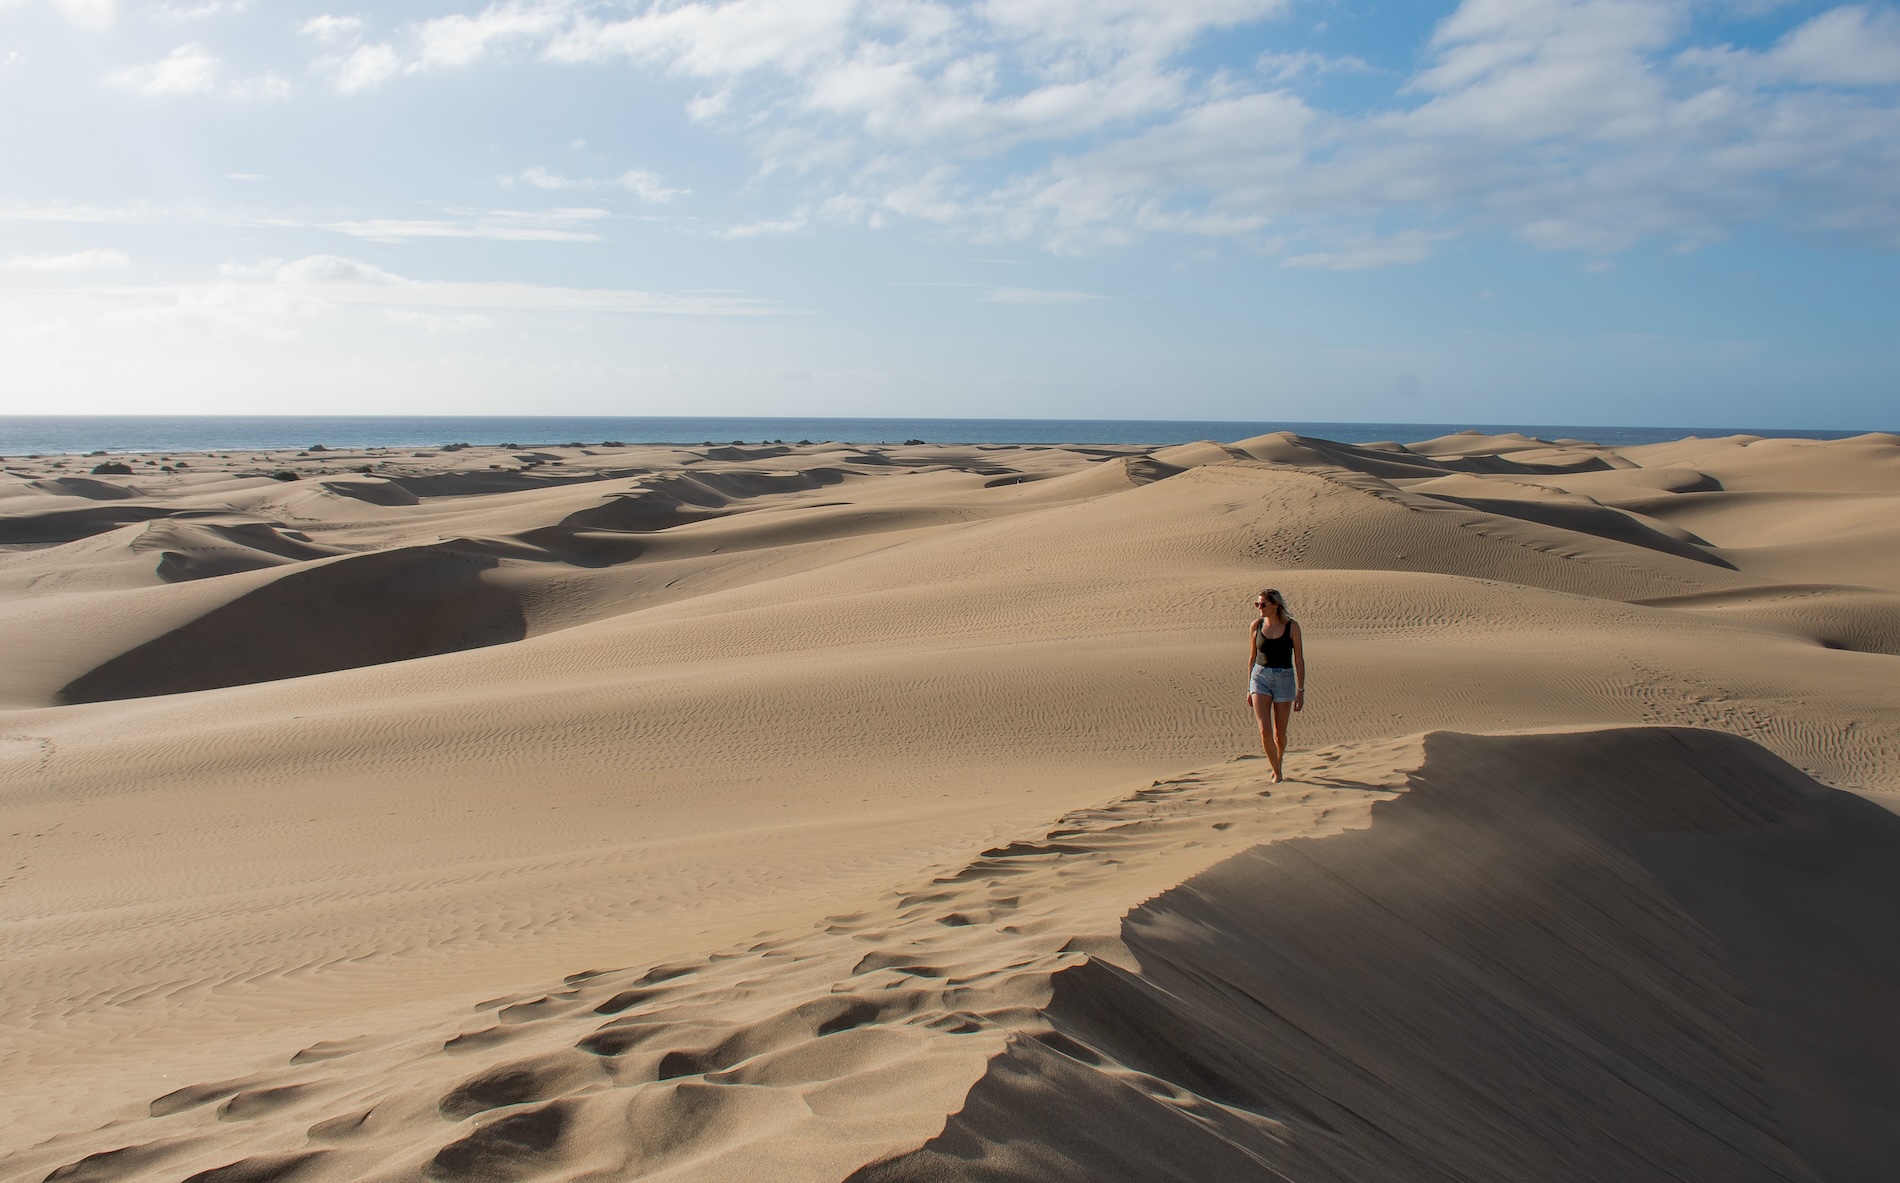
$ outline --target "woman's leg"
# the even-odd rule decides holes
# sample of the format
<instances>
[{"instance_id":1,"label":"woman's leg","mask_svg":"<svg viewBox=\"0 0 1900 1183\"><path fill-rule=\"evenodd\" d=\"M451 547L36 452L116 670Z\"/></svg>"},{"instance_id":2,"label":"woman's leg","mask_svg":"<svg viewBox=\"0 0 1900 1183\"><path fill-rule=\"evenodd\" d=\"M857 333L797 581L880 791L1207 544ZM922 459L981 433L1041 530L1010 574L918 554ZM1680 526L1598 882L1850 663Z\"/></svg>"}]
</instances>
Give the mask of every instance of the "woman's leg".
<instances>
[{"instance_id":1,"label":"woman's leg","mask_svg":"<svg viewBox=\"0 0 1900 1183\"><path fill-rule=\"evenodd\" d=\"M1276 783L1280 780L1281 772L1282 753L1276 741L1273 718L1276 705L1269 694L1252 694L1249 699L1255 714L1263 750L1272 767L1271 780Z\"/></svg>"},{"instance_id":2,"label":"woman's leg","mask_svg":"<svg viewBox=\"0 0 1900 1183\"><path fill-rule=\"evenodd\" d=\"M1263 752L1277 770L1279 761L1278 751L1274 744L1272 721L1272 701L1270 695L1258 694L1249 694L1248 700L1255 717Z\"/></svg>"},{"instance_id":3,"label":"woman's leg","mask_svg":"<svg viewBox=\"0 0 1900 1183\"><path fill-rule=\"evenodd\" d=\"M1271 704L1273 737L1275 754L1274 767L1277 779L1283 777L1283 763L1287 748L1288 741L1287 737L1292 707L1291 701L1276 701Z\"/></svg>"}]
</instances>

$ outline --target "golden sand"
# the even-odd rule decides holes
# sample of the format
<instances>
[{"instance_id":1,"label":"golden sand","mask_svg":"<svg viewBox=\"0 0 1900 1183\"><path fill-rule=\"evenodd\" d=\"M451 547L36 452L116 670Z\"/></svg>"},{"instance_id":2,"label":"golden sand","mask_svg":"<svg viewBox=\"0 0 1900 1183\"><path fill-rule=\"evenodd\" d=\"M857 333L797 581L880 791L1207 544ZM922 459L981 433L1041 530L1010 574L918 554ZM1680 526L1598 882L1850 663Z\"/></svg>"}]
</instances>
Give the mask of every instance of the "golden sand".
<instances>
[{"instance_id":1,"label":"golden sand","mask_svg":"<svg viewBox=\"0 0 1900 1183\"><path fill-rule=\"evenodd\" d=\"M0 1180L568 1180L1873 1179L1900 1157L1900 959L1900 437L1693 440L1631 448L1471 434L1361 447L1281 434L1160 449L980 446L532 447L110 457L134 472L92 474L99 457L5 458L0 469ZM1283 786L1250 751L1242 645L1255 591L1279 586L1303 628L1311 679Z\"/></svg>"}]
</instances>

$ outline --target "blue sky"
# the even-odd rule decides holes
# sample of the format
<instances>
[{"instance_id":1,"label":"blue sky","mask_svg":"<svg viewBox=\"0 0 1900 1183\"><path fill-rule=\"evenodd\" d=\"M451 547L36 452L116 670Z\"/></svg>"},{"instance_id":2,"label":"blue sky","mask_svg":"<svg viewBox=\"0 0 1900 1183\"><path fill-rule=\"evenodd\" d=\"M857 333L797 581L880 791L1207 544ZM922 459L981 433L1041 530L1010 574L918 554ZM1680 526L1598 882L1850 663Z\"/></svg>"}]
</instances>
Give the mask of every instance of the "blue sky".
<instances>
[{"instance_id":1,"label":"blue sky","mask_svg":"<svg viewBox=\"0 0 1900 1183\"><path fill-rule=\"evenodd\" d=\"M766 0L373 5L229 0L0 0L0 413L442 413L1020 416L1896 428L1900 371L1900 11L1893 6L1734 0L1498 0L1389 5L1320 0Z\"/></svg>"}]
</instances>

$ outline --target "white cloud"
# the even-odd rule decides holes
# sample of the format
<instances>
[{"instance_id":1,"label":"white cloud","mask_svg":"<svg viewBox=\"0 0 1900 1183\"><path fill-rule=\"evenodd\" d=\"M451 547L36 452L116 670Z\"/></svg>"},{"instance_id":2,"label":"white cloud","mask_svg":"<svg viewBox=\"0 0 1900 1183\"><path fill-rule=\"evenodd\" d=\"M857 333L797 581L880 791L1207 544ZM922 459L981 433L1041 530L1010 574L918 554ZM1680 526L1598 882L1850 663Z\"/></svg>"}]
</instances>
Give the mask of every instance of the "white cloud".
<instances>
[{"instance_id":1,"label":"white cloud","mask_svg":"<svg viewBox=\"0 0 1900 1183\"><path fill-rule=\"evenodd\" d=\"M552 190L576 188L598 188L598 182L579 181L555 174L541 166L531 166L518 175L520 180L537 188ZM512 183L516 178L504 178L504 183Z\"/></svg>"},{"instance_id":2,"label":"white cloud","mask_svg":"<svg viewBox=\"0 0 1900 1183\"><path fill-rule=\"evenodd\" d=\"M251 337L280 342L295 340L302 334L297 323L323 310L324 305L301 298L296 293L253 285L220 283L196 286L100 289L98 294L139 301L132 307L118 307L100 317L101 326L108 329L128 329L143 333L209 337L213 339Z\"/></svg>"},{"instance_id":3,"label":"white cloud","mask_svg":"<svg viewBox=\"0 0 1900 1183\"><path fill-rule=\"evenodd\" d=\"M46 0L47 5L62 15L68 22L81 29L91 32L102 32L111 28L116 22L117 8L115 0ZM21 7L31 4L35 0L0 0L0 10L13 7Z\"/></svg>"},{"instance_id":4,"label":"white cloud","mask_svg":"<svg viewBox=\"0 0 1900 1183\"><path fill-rule=\"evenodd\" d=\"M250 7L249 0L205 0L200 3L160 3L153 10L153 16L160 20L183 21L200 20L224 14L242 12Z\"/></svg>"},{"instance_id":5,"label":"white cloud","mask_svg":"<svg viewBox=\"0 0 1900 1183\"><path fill-rule=\"evenodd\" d=\"M600 241L602 235L586 227L611 215L609 211L596 208L565 208L545 211L492 210L442 219L364 219L323 223L322 227L359 238L389 242L417 239L461 238L509 241L578 242Z\"/></svg>"},{"instance_id":6,"label":"white cloud","mask_svg":"<svg viewBox=\"0 0 1900 1183\"><path fill-rule=\"evenodd\" d=\"M161 61L116 72L111 77L117 84L147 95L197 94L210 92L216 88L219 60L201 45L185 44L176 48Z\"/></svg>"},{"instance_id":7,"label":"white cloud","mask_svg":"<svg viewBox=\"0 0 1900 1183\"><path fill-rule=\"evenodd\" d=\"M289 95L290 84L272 72L252 78L233 80L220 86L220 60L200 44L189 43L178 47L160 61L115 72L109 76L114 83L148 96L207 94L217 92L230 99L243 100L279 99Z\"/></svg>"},{"instance_id":8,"label":"white cloud","mask_svg":"<svg viewBox=\"0 0 1900 1183\"><path fill-rule=\"evenodd\" d=\"M687 194L688 190L665 187L659 175L648 170L632 169L612 178L570 178L553 172L541 166L531 166L515 177L504 178L504 183L511 183L517 179L531 186L546 190L588 190L621 189L647 202L659 204L670 202L673 198Z\"/></svg>"},{"instance_id":9,"label":"white cloud","mask_svg":"<svg viewBox=\"0 0 1900 1183\"><path fill-rule=\"evenodd\" d=\"M476 16L453 14L424 22L416 31L418 46L416 63L419 68L445 67L456 68L468 67L488 57L496 48L541 39L557 31L567 20L562 4L506 2L492 5Z\"/></svg>"},{"instance_id":10,"label":"white cloud","mask_svg":"<svg viewBox=\"0 0 1900 1183\"><path fill-rule=\"evenodd\" d=\"M763 66L795 71L819 59L840 54L850 43L849 30L857 5L849 0L730 0L726 3L690 3L654 8L626 20L600 22L577 12L546 51L556 61L600 61L618 57L665 66L682 73L704 76L740 74Z\"/></svg>"},{"instance_id":11,"label":"white cloud","mask_svg":"<svg viewBox=\"0 0 1900 1183\"><path fill-rule=\"evenodd\" d=\"M275 282L282 284L351 284L384 287L406 282L400 277L371 265L333 255L314 255L279 266L274 273Z\"/></svg>"},{"instance_id":12,"label":"white cloud","mask_svg":"<svg viewBox=\"0 0 1900 1183\"><path fill-rule=\"evenodd\" d=\"M403 277L366 263L332 255L316 255L277 266L267 286L279 290L294 290L327 304L366 304L400 308L438 308L527 311L632 312L727 316L771 315L779 309L765 301L732 293L660 293L627 289L586 289L503 282L428 281Z\"/></svg>"},{"instance_id":13,"label":"white cloud","mask_svg":"<svg viewBox=\"0 0 1900 1183\"><path fill-rule=\"evenodd\" d=\"M1360 58L1351 55L1331 56L1308 50L1284 52L1269 51L1260 55L1254 65L1272 83L1286 83L1308 75L1320 75L1332 73L1364 73L1373 71L1373 67Z\"/></svg>"},{"instance_id":14,"label":"white cloud","mask_svg":"<svg viewBox=\"0 0 1900 1183\"><path fill-rule=\"evenodd\" d=\"M1819 85L1882 86L1900 83L1900 11L1848 5L1825 12L1791 33L1770 55L1776 67L1793 77Z\"/></svg>"},{"instance_id":15,"label":"white cloud","mask_svg":"<svg viewBox=\"0 0 1900 1183\"><path fill-rule=\"evenodd\" d=\"M766 220L737 225L713 232L716 236L731 239L741 239L765 236L780 236L794 234L804 229L806 225L805 219L801 217L783 220Z\"/></svg>"},{"instance_id":16,"label":"white cloud","mask_svg":"<svg viewBox=\"0 0 1900 1183\"><path fill-rule=\"evenodd\" d=\"M54 0L54 7L64 15L68 21L80 28L92 31L102 31L109 28L115 23L117 10L116 0Z\"/></svg>"},{"instance_id":17,"label":"white cloud","mask_svg":"<svg viewBox=\"0 0 1900 1183\"><path fill-rule=\"evenodd\" d=\"M366 218L322 222L252 211L191 206L131 203L117 206L76 205L0 206L0 222L173 226L202 225L288 229L319 229L375 241L398 242L419 239L483 239L499 241L596 242L603 237L590 227L613 214L600 208L563 208L535 211L507 210L450 210L443 217L430 219Z\"/></svg>"},{"instance_id":18,"label":"white cloud","mask_svg":"<svg viewBox=\"0 0 1900 1183\"><path fill-rule=\"evenodd\" d=\"M1827 10L1788 33L1779 43L1763 53L1724 47L1693 47L1680 55L1683 65L1704 68L1742 84L1787 81L1812 85L1855 88L1900 85L1900 13L1888 8L1848 5Z\"/></svg>"},{"instance_id":19,"label":"white cloud","mask_svg":"<svg viewBox=\"0 0 1900 1183\"><path fill-rule=\"evenodd\" d=\"M1764 49L1698 43L1694 0L1463 0L1436 25L1412 70L1383 102L1329 108L1301 83L1323 72L1371 70L1363 61L1299 48L1296 31L1245 66L1211 69L1190 52L1233 28L1288 15L1291 0L823 0L664 0L626 7L571 0L503 0L380 30L371 42L359 17L317 16L300 30L325 48L314 68L345 93L371 90L396 78L534 58L548 64L622 64L690 81L686 115L742 139L787 205L715 234L736 238L800 232L810 219L926 223L974 241L1028 241L1062 253L1101 249L1154 233L1233 238L1266 255L1298 242L1286 266L1343 268L1418 262L1438 239L1480 228L1503 230L1538 248L1613 253L1647 238L1689 248L1764 222L1900 247L1900 104L1900 12L1882 3L1827 7ZM589 223L462 214L436 219L366 219L329 224L345 234L388 240L422 237L594 239ZM547 191L623 192L655 204L683 194L644 169L598 179L530 168L514 181ZM190 45L124 81L154 94L215 90L216 61Z\"/></svg>"},{"instance_id":20,"label":"white cloud","mask_svg":"<svg viewBox=\"0 0 1900 1183\"><path fill-rule=\"evenodd\" d=\"M750 317L778 315L784 310L767 301L730 293L669 293L627 289L591 289L504 282L447 282L405 278L364 262L332 255L317 255L285 263L275 260L221 267L222 279L212 283L104 286L64 290L62 299L92 302L98 323L107 328L157 333L288 341L300 337L311 322L358 309L391 324L435 335L469 334L493 328L499 315L513 313Z\"/></svg>"},{"instance_id":21,"label":"white cloud","mask_svg":"<svg viewBox=\"0 0 1900 1183\"><path fill-rule=\"evenodd\" d=\"M702 122L716 119L725 112L731 101L732 93L730 89L721 89L709 94L697 95L685 105L688 117L695 122Z\"/></svg>"},{"instance_id":22,"label":"white cloud","mask_svg":"<svg viewBox=\"0 0 1900 1183\"><path fill-rule=\"evenodd\" d=\"M361 18L353 16L320 15L305 22L298 30L301 34L325 44L341 44L356 40L360 35L363 25Z\"/></svg>"},{"instance_id":23,"label":"white cloud","mask_svg":"<svg viewBox=\"0 0 1900 1183\"><path fill-rule=\"evenodd\" d=\"M359 46L335 63L333 70L334 85L339 93L351 94L374 89L401 71L402 63L395 49L387 43L373 43Z\"/></svg>"},{"instance_id":24,"label":"white cloud","mask_svg":"<svg viewBox=\"0 0 1900 1183\"><path fill-rule=\"evenodd\" d=\"M15 255L6 264L8 268L47 271L78 271L129 267L131 258L123 251L109 248L96 248L60 255Z\"/></svg>"},{"instance_id":25,"label":"white cloud","mask_svg":"<svg viewBox=\"0 0 1900 1183\"><path fill-rule=\"evenodd\" d=\"M658 175L650 171L634 169L624 172L614 180L619 187L647 202L661 204L669 202L675 197L688 194L690 190L669 188L664 185Z\"/></svg>"}]
</instances>

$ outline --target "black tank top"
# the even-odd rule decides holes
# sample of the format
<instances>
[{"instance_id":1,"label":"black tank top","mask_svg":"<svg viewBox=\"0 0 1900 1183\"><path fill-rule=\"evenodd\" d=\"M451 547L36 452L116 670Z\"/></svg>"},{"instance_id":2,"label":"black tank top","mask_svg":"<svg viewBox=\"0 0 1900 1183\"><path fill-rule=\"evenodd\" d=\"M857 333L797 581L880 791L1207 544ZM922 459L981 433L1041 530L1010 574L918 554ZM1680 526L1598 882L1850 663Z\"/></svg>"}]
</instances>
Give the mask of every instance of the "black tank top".
<instances>
[{"instance_id":1,"label":"black tank top","mask_svg":"<svg viewBox=\"0 0 1900 1183\"><path fill-rule=\"evenodd\" d=\"M1280 637L1269 637L1265 635L1265 621L1258 623L1255 630L1256 649L1257 653L1256 664L1270 668L1292 668L1293 640L1291 634L1293 623L1288 621Z\"/></svg>"}]
</instances>

